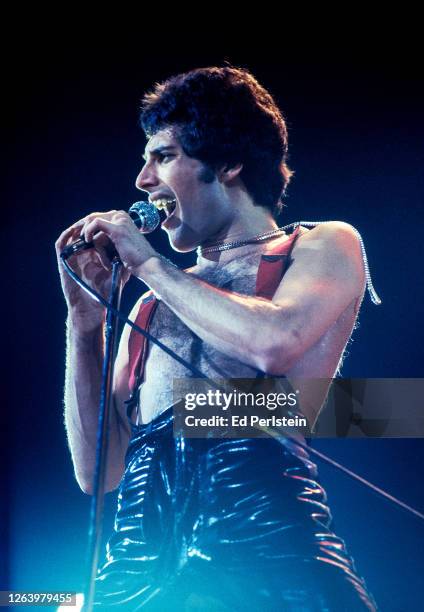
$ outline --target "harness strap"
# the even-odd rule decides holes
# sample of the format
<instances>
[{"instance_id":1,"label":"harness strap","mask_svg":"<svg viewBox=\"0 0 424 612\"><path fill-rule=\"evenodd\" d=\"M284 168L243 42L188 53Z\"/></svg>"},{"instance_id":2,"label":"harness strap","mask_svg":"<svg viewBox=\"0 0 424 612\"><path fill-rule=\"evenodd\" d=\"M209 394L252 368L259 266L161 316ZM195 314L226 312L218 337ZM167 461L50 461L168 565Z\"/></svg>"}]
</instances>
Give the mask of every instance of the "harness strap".
<instances>
[{"instance_id":1,"label":"harness strap","mask_svg":"<svg viewBox=\"0 0 424 612\"><path fill-rule=\"evenodd\" d=\"M269 249L266 253L262 254L257 274L255 295L270 300L272 299L280 282L288 267L291 252L298 237L300 230L300 226L298 226L284 243L275 245L272 249Z\"/></svg>"},{"instance_id":2,"label":"harness strap","mask_svg":"<svg viewBox=\"0 0 424 612\"><path fill-rule=\"evenodd\" d=\"M146 338L132 329L130 333L128 346L129 354L129 388L133 390L135 386L141 384L141 378L144 374L144 368L147 355L148 345ZM148 291L141 297L141 304L135 322L138 326L148 331L154 312L158 304L158 299L154 296L153 291Z\"/></svg>"}]
</instances>

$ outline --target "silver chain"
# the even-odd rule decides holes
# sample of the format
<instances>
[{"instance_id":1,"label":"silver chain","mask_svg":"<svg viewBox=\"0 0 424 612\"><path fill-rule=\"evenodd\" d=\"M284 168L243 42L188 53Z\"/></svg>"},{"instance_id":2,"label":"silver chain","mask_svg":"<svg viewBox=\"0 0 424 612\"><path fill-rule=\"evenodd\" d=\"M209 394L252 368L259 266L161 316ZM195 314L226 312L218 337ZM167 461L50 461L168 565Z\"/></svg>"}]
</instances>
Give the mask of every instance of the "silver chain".
<instances>
[{"instance_id":1,"label":"silver chain","mask_svg":"<svg viewBox=\"0 0 424 612\"><path fill-rule=\"evenodd\" d=\"M277 229L258 235L248 239L241 240L230 242L226 242L208 247L198 247L197 252L201 255L213 252L225 251L252 243L260 242L266 240L275 236L285 234L285 230L281 228L277 228Z\"/></svg>"},{"instance_id":2,"label":"silver chain","mask_svg":"<svg viewBox=\"0 0 424 612\"><path fill-rule=\"evenodd\" d=\"M300 221L289 224L285 226L253 237L248 239L218 244L210 247L198 247L197 251L198 255L202 255L213 252L225 251L252 243L261 242L278 235L282 235L286 234L286 230L294 229L301 225L308 227L313 227L317 225L332 223L332 221ZM359 232L355 227L351 226L359 240L363 261L365 273L367 289L371 300L375 305L380 305L382 302L375 289L372 282L368 261L362 237Z\"/></svg>"}]
</instances>

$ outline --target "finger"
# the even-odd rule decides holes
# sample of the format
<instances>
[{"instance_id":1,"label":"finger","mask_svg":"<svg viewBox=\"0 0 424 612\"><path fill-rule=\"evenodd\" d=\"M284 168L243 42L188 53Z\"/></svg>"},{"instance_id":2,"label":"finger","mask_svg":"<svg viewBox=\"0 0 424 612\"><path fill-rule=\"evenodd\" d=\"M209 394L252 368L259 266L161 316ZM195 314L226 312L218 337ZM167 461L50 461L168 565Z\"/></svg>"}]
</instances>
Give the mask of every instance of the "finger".
<instances>
[{"instance_id":1,"label":"finger","mask_svg":"<svg viewBox=\"0 0 424 612\"><path fill-rule=\"evenodd\" d=\"M127 212L121 210L119 211L114 210L106 213L94 213L89 215L85 218L85 222L84 226L82 230L82 235L87 236L86 232L88 225L90 228L92 223L98 219L107 221L111 223L116 226L132 225L132 221L130 217ZM101 223L98 227L102 228Z\"/></svg>"},{"instance_id":2,"label":"finger","mask_svg":"<svg viewBox=\"0 0 424 612\"><path fill-rule=\"evenodd\" d=\"M100 232L96 234L95 234L92 240L94 244L95 248L100 247L107 248L111 246L112 244L111 240L104 232Z\"/></svg>"},{"instance_id":3,"label":"finger","mask_svg":"<svg viewBox=\"0 0 424 612\"><path fill-rule=\"evenodd\" d=\"M110 221L103 218L97 217L84 226L83 233L84 237L87 242L91 242L96 234L99 232L103 232L113 241L114 237L120 234L120 227Z\"/></svg>"},{"instance_id":4,"label":"finger","mask_svg":"<svg viewBox=\"0 0 424 612\"><path fill-rule=\"evenodd\" d=\"M126 222L131 219L127 211L119 210L117 211L113 211L112 220L118 222Z\"/></svg>"},{"instance_id":5,"label":"finger","mask_svg":"<svg viewBox=\"0 0 424 612\"><path fill-rule=\"evenodd\" d=\"M92 213L74 223L61 233L55 244L57 248L61 248L65 246L70 242L79 238L80 237L84 227L86 225L97 216L110 216L117 211L112 211L109 213Z\"/></svg>"},{"instance_id":6,"label":"finger","mask_svg":"<svg viewBox=\"0 0 424 612\"><path fill-rule=\"evenodd\" d=\"M107 251L103 246L97 245L95 250L99 259L101 264L105 270L110 271L111 271L112 267L110 258Z\"/></svg>"},{"instance_id":7,"label":"finger","mask_svg":"<svg viewBox=\"0 0 424 612\"><path fill-rule=\"evenodd\" d=\"M110 210L112 211L102 212L94 212L87 215L79 222L77 222L79 226L86 226L94 220L98 218L101 219L110 220L120 211L114 210Z\"/></svg>"},{"instance_id":8,"label":"finger","mask_svg":"<svg viewBox=\"0 0 424 612\"><path fill-rule=\"evenodd\" d=\"M107 212L95 212L90 214L74 223L74 224L62 232L57 240L56 239L55 246L56 250L60 253L64 248L81 237L85 237L85 229L96 218L109 220L114 219L118 222L130 219L129 215L124 210L112 210Z\"/></svg>"},{"instance_id":9,"label":"finger","mask_svg":"<svg viewBox=\"0 0 424 612\"><path fill-rule=\"evenodd\" d=\"M132 276L130 271L127 268L123 267L121 273L121 277L123 286L127 283L130 277Z\"/></svg>"},{"instance_id":10,"label":"finger","mask_svg":"<svg viewBox=\"0 0 424 612\"><path fill-rule=\"evenodd\" d=\"M75 234L75 230L73 226L71 226L62 232L59 237L55 242L55 246L57 250L62 250L71 240Z\"/></svg>"},{"instance_id":11,"label":"finger","mask_svg":"<svg viewBox=\"0 0 424 612\"><path fill-rule=\"evenodd\" d=\"M93 237L94 248L98 251L101 258L102 264L107 270L111 270L111 263L113 259L117 254L117 252L113 243L109 237L103 232L100 232Z\"/></svg>"},{"instance_id":12,"label":"finger","mask_svg":"<svg viewBox=\"0 0 424 612\"><path fill-rule=\"evenodd\" d=\"M105 273L102 269L102 266L100 265L99 254L96 252L92 252L91 257L83 261L80 265L82 276L86 278L90 285L93 283L93 286L99 285L105 277Z\"/></svg>"}]
</instances>

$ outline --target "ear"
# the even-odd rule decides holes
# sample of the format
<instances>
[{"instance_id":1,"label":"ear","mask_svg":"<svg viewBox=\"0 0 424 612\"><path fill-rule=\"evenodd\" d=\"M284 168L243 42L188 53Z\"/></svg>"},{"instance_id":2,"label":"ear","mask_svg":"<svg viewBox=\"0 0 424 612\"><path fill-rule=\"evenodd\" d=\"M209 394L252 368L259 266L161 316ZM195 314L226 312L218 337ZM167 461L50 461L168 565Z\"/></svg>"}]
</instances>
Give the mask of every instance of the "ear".
<instances>
[{"instance_id":1,"label":"ear","mask_svg":"<svg viewBox=\"0 0 424 612\"><path fill-rule=\"evenodd\" d=\"M238 163L236 164L227 164L217 171L217 176L220 181L224 183L228 183L232 181L238 177L243 168L243 164Z\"/></svg>"}]
</instances>

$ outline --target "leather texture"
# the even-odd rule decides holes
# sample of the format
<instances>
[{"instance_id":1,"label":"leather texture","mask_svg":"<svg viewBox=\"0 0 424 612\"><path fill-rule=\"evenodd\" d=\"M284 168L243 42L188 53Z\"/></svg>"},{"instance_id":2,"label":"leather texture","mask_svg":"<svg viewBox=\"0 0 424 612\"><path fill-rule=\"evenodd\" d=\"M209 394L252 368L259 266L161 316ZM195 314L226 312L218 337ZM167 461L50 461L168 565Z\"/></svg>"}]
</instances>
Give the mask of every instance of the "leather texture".
<instances>
[{"instance_id":1,"label":"leather texture","mask_svg":"<svg viewBox=\"0 0 424 612\"><path fill-rule=\"evenodd\" d=\"M317 481L317 471L304 449L288 438L213 439L174 438L172 408L147 425L135 426L126 459L126 469L121 485L114 533L108 544L107 559L96 581L96 609L150 610L154 611L231 610L345 611L376 610L375 605L346 550L344 542L330 530L331 517L324 490Z\"/></svg>"}]
</instances>

